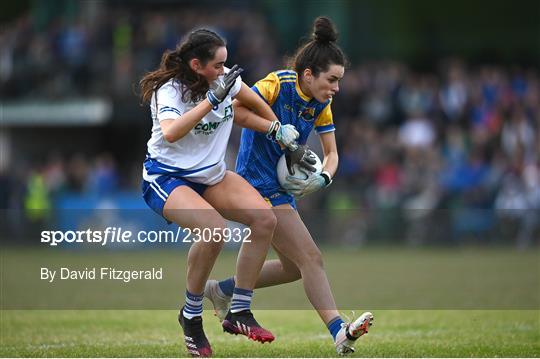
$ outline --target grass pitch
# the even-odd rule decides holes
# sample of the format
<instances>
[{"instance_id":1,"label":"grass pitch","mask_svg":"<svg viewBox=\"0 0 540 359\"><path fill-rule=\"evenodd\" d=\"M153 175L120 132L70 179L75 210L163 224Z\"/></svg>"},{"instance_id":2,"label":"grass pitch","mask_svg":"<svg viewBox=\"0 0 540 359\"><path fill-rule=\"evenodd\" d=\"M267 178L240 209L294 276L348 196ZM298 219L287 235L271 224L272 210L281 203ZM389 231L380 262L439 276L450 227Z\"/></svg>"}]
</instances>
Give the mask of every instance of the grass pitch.
<instances>
[{"instance_id":1,"label":"grass pitch","mask_svg":"<svg viewBox=\"0 0 540 359\"><path fill-rule=\"evenodd\" d=\"M187 355L181 340L181 332L176 320L176 311L153 310L128 311L96 310L74 311L27 311L11 310L2 312L1 344L0 355L11 357L25 356L36 357L178 357ZM538 311L414 310L395 311L391 310L374 311L375 323L369 334L359 339L354 357L538 357L540 353L540 328ZM272 344L261 344L253 342L242 336L232 336L221 331L219 323L209 310L204 315L206 332L213 347L214 355L218 357L332 357L336 356L329 334L313 311L265 311L255 311L258 320L273 331L277 338Z\"/></svg>"},{"instance_id":2,"label":"grass pitch","mask_svg":"<svg viewBox=\"0 0 540 359\"><path fill-rule=\"evenodd\" d=\"M373 311L375 318L371 332L359 340L353 357L540 357L540 311L538 306L540 294L539 251L519 252L509 249L436 250L366 249L343 250L323 248L326 268L337 302L342 309L355 309L357 315L366 310ZM144 251L95 253L17 248L7 248L0 251L1 275L0 302L4 310L0 311L0 357L181 357L187 355L174 309L182 298L185 254L181 251ZM204 316L205 328L216 357L335 357L336 353L329 333L314 311L310 309L300 282L259 290L255 294L254 312L258 321L277 336L272 344L255 343L242 336L232 336L222 331L220 324L211 311L206 309ZM39 265L116 265L120 267L135 263L139 265L163 265L170 274L169 282L132 284L120 290L117 283L78 281L53 286L39 282ZM231 272L237 252L232 251L221 254L212 277L220 277ZM110 308L134 308L148 308L143 310L102 309L84 305L97 302L115 304ZM140 305L153 295L165 298L166 302L155 300L146 307ZM73 301L86 310L60 310ZM44 306L50 310L34 310L44 303L63 299L54 306ZM290 302L289 307L280 305L280 300Z\"/></svg>"}]
</instances>

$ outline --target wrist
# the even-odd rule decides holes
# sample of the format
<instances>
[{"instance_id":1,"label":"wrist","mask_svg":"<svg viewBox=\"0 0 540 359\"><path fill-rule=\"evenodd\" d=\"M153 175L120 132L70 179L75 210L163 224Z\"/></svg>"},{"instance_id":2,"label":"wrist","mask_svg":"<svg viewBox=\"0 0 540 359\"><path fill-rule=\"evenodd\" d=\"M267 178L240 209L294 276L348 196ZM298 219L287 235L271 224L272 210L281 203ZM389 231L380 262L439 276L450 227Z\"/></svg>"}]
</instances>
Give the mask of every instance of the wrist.
<instances>
[{"instance_id":1,"label":"wrist","mask_svg":"<svg viewBox=\"0 0 540 359\"><path fill-rule=\"evenodd\" d=\"M277 134L281 125L280 121L274 120L271 124L268 130L266 135L268 139L276 141Z\"/></svg>"},{"instance_id":2,"label":"wrist","mask_svg":"<svg viewBox=\"0 0 540 359\"><path fill-rule=\"evenodd\" d=\"M209 90L207 93L207 98L210 103L212 106L213 107L219 106L219 105L222 101L219 100L212 91Z\"/></svg>"},{"instance_id":3,"label":"wrist","mask_svg":"<svg viewBox=\"0 0 540 359\"><path fill-rule=\"evenodd\" d=\"M327 187L333 182L332 177L328 171L324 171L320 174L323 178L325 182L325 186L323 187Z\"/></svg>"}]
</instances>

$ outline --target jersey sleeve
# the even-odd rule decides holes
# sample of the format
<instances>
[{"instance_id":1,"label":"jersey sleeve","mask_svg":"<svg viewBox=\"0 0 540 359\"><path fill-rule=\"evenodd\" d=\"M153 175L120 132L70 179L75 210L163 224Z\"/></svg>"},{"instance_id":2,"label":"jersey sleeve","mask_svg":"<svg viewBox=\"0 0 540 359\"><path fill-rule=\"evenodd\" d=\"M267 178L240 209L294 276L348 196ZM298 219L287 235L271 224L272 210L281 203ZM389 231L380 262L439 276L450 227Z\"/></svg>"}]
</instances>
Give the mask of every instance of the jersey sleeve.
<instances>
[{"instance_id":1,"label":"jersey sleeve","mask_svg":"<svg viewBox=\"0 0 540 359\"><path fill-rule=\"evenodd\" d=\"M263 79L258 81L252 88L258 94L271 106L273 105L277 98L280 90L280 82L278 76L273 72L269 74Z\"/></svg>"},{"instance_id":2,"label":"jersey sleeve","mask_svg":"<svg viewBox=\"0 0 540 359\"><path fill-rule=\"evenodd\" d=\"M159 88L156 95L157 101L156 106L157 116L158 122L167 119L173 119L181 116L184 111L184 106L181 100L180 90L174 87L174 86L170 81Z\"/></svg>"},{"instance_id":3,"label":"jersey sleeve","mask_svg":"<svg viewBox=\"0 0 540 359\"><path fill-rule=\"evenodd\" d=\"M335 127L333 121L333 117L331 109L331 100L326 107L322 110L315 122L315 129L318 134L335 131Z\"/></svg>"}]
</instances>

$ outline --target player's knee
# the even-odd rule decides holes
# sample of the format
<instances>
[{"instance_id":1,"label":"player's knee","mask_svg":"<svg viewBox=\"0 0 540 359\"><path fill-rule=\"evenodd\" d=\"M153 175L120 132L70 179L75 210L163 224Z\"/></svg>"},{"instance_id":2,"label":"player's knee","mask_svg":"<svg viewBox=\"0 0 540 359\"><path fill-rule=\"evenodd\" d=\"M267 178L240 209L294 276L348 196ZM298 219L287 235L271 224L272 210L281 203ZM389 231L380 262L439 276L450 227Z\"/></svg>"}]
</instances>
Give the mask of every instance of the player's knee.
<instances>
[{"instance_id":1,"label":"player's knee","mask_svg":"<svg viewBox=\"0 0 540 359\"><path fill-rule=\"evenodd\" d=\"M208 249L211 253L212 256L215 256L219 255L219 254L223 248L225 243L222 239L218 237L214 237L212 241L207 242L208 248Z\"/></svg>"},{"instance_id":2,"label":"player's knee","mask_svg":"<svg viewBox=\"0 0 540 359\"><path fill-rule=\"evenodd\" d=\"M322 255L319 249L317 248L307 250L301 258L301 263L298 263L299 267L308 267L312 269L315 268L321 268L321 270L324 266Z\"/></svg>"},{"instance_id":3,"label":"player's knee","mask_svg":"<svg viewBox=\"0 0 540 359\"><path fill-rule=\"evenodd\" d=\"M206 243L208 243L213 250L220 251L224 245L224 234L227 227L225 220L222 218L217 216L213 218L208 218L205 224L204 228L200 228L198 231L193 231L193 235L200 239Z\"/></svg>"},{"instance_id":4,"label":"player's knee","mask_svg":"<svg viewBox=\"0 0 540 359\"><path fill-rule=\"evenodd\" d=\"M271 210L259 210L257 214L253 218L250 224L251 229L261 235L269 236L271 238L275 228L277 224L277 218Z\"/></svg>"}]
</instances>

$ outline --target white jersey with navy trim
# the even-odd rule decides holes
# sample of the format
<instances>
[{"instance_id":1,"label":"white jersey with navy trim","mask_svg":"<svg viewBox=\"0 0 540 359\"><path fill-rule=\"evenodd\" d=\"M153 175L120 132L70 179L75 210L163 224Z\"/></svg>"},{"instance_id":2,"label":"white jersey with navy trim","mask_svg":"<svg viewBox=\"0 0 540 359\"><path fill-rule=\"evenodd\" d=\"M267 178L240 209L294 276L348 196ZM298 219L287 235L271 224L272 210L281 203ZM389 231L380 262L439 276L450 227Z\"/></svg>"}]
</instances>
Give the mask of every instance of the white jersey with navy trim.
<instances>
[{"instance_id":1,"label":"white jersey with navy trim","mask_svg":"<svg viewBox=\"0 0 540 359\"><path fill-rule=\"evenodd\" d=\"M221 181L224 176L226 168L224 160L226 150L233 123L233 114L232 99L240 90L242 83L241 77L238 77L235 84L226 98L219 106L213 108L194 128L183 137L174 143L170 143L165 140L159 122L166 119L175 119L198 105L190 101L183 102L180 88L181 84L175 80L170 80L157 90L157 96L152 93L151 110L153 124L151 137L147 144L148 148L147 158L144 164L143 173L144 180L151 182L160 176L166 174L177 177L184 177L193 182L212 185ZM222 77L215 81L223 81ZM225 72L230 71L226 67Z\"/></svg>"}]
</instances>

